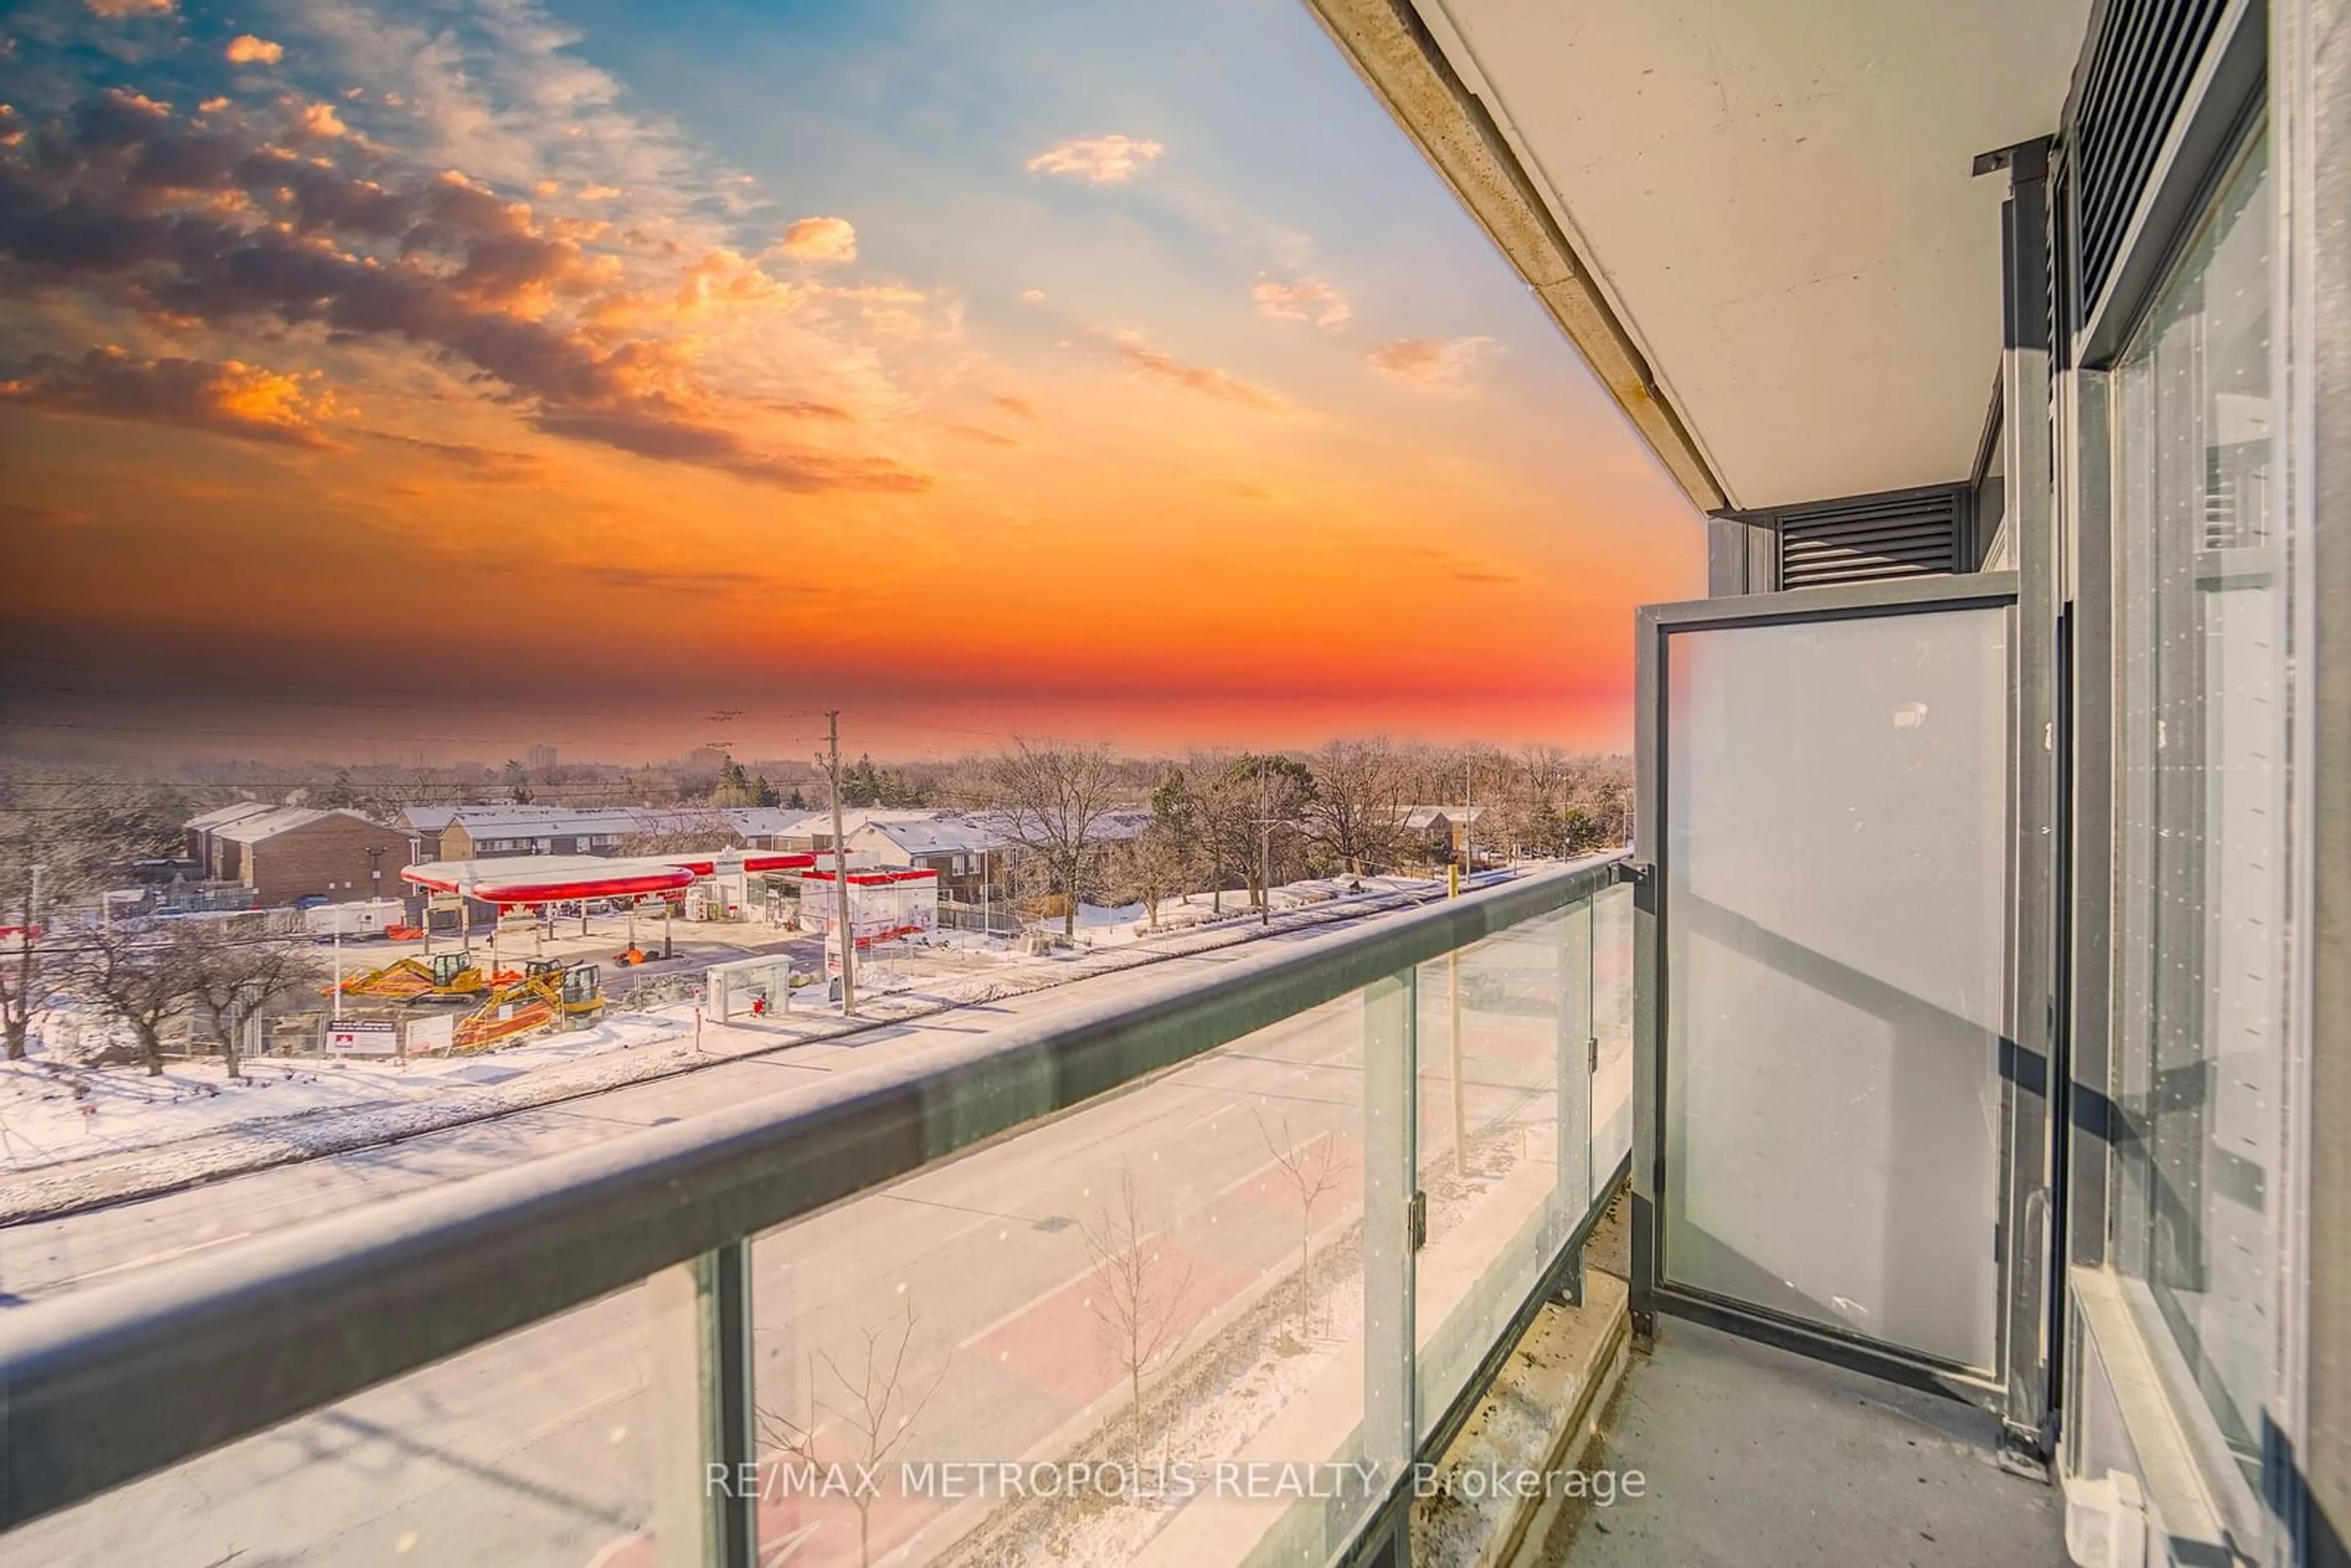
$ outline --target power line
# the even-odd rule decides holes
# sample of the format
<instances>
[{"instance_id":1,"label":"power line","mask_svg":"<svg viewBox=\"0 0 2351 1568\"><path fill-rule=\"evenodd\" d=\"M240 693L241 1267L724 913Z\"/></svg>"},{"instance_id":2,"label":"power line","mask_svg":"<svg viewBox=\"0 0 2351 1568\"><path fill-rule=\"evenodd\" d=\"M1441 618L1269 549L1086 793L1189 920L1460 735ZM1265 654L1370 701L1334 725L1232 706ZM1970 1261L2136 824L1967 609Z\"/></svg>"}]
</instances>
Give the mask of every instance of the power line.
<instances>
[{"instance_id":1,"label":"power line","mask_svg":"<svg viewBox=\"0 0 2351 1568\"><path fill-rule=\"evenodd\" d=\"M356 733L296 729L265 730L164 725L126 725L68 721L0 718L0 728L30 728L153 735L221 736L277 740L298 739L347 741L409 742L417 741L477 743L513 746L514 735L455 735L405 732L396 734ZM674 746L679 742L675 735L659 737L597 736L592 743L613 746ZM587 737L559 733L544 738L560 744L587 744ZM779 743L801 743L814 737L801 735L762 737Z\"/></svg>"},{"instance_id":2,"label":"power line","mask_svg":"<svg viewBox=\"0 0 2351 1568\"><path fill-rule=\"evenodd\" d=\"M478 706L492 712L507 711L483 702L477 694L442 694L416 702L373 702L350 697L291 697L262 693L194 690L179 690L10 683L5 689L11 694L33 692L75 696L114 697L140 700L204 702L229 706L267 706L364 709L400 712L424 712L451 705ZM527 698L515 698L516 713L558 712L575 715L611 714L611 707L565 706ZM738 712L734 716L759 718L761 714ZM793 717L804 715L779 714L767 716Z\"/></svg>"},{"instance_id":3,"label":"power line","mask_svg":"<svg viewBox=\"0 0 2351 1568\"><path fill-rule=\"evenodd\" d=\"M552 702L538 692L486 692L472 686L458 690L369 685L365 688L373 695L414 696L434 703L509 702L517 710L573 713L587 715L610 713L612 705ZM353 683L254 674L251 670L228 671L190 667L174 657L167 673L175 676L216 679L240 686L263 685L336 693L349 693ZM247 693L162 692L135 688L44 685L10 682L7 688L78 695L210 698L233 701L279 701ZM88 669L131 676L146 674L150 667L33 653L0 653L0 664L35 664ZM773 711L738 710L738 716L755 718L810 718L821 716L821 709ZM370 706L340 700L334 706Z\"/></svg>"}]
</instances>

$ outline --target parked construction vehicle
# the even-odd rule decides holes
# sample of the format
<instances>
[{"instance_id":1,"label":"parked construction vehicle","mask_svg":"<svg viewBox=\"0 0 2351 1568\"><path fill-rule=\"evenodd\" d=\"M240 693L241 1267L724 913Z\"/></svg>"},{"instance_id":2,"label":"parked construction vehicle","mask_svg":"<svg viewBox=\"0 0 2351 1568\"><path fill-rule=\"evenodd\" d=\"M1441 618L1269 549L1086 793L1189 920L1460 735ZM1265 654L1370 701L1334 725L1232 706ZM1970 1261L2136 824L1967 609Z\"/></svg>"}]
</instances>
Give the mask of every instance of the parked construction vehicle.
<instances>
[{"instance_id":1,"label":"parked construction vehicle","mask_svg":"<svg viewBox=\"0 0 2351 1568\"><path fill-rule=\"evenodd\" d=\"M567 967L556 960L531 960L523 973L510 976L494 988L475 1011L455 1024L450 1049L460 1053L483 1051L541 1030L594 1016L604 1007L599 968L590 963Z\"/></svg>"},{"instance_id":2,"label":"parked construction vehicle","mask_svg":"<svg viewBox=\"0 0 2351 1568\"><path fill-rule=\"evenodd\" d=\"M343 981L342 994L405 1002L470 1000L525 977L520 971L506 970L487 974L475 964L469 950L422 956L405 956ZM332 995L335 988L329 986L321 994Z\"/></svg>"}]
</instances>

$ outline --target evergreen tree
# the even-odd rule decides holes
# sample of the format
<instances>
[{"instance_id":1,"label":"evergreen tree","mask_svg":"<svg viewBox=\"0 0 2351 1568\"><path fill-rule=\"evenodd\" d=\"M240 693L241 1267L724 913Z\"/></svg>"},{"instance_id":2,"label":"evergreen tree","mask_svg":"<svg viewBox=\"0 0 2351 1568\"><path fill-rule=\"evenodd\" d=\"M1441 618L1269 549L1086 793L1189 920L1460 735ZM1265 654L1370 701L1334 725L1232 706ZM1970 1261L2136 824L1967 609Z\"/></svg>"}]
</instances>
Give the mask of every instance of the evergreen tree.
<instances>
[{"instance_id":1,"label":"evergreen tree","mask_svg":"<svg viewBox=\"0 0 2351 1568\"><path fill-rule=\"evenodd\" d=\"M718 807L744 807L758 804L757 792L743 766L730 758L721 768L709 798L712 805Z\"/></svg>"}]
</instances>

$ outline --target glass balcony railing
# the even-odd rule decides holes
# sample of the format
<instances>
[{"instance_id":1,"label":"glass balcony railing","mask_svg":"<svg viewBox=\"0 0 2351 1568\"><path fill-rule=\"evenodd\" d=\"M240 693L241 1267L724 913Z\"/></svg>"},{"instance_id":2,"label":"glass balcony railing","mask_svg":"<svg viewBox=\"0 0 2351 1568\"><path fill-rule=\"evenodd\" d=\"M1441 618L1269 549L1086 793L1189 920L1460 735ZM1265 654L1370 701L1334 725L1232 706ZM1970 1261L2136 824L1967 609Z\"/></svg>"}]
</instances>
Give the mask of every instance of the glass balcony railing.
<instances>
[{"instance_id":1,"label":"glass balcony railing","mask_svg":"<svg viewBox=\"0 0 2351 1568\"><path fill-rule=\"evenodd\" d=\"M500 1564L1143 1563L1324 1563L1404 1495L1413 1461L1438 1452L1534 1308L1578 1284L1582 1240L1623 1172L1630 1129L1631 894L1614 857L1529 877L1334 936L1252 945L1196 970L946 1050L797 1093L390 1202L14 1312L0 1322L0 1369L9 1391L5 1555L45 1563L388 1561Z\"/></svg>"}]
</instances>

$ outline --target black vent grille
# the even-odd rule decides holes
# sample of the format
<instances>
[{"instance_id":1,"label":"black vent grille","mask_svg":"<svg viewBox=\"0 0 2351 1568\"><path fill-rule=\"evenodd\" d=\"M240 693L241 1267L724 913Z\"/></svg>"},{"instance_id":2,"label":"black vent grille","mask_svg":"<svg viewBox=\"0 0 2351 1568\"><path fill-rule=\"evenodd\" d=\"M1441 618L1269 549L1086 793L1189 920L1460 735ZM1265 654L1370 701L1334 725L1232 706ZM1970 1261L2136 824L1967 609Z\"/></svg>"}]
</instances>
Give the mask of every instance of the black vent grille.
<instances>
[{"instance_id":1,"label":"black vent grille","mask_svg":"<svg viewBox=\"0 0 2351 1568\"><path fill-rule=\"evenodd\" d=\"M2116 262L2126 230L2195 69L2225 9L2223 0L2110 0L2100 19L2077 109L2074 131L2075 165L2078 174L2081 308L2087 310L2099 298Z\"/></svg>"},{"instance_id":2,"label":"black vent grille","mask_svg":"<svg viewBox=\"0 0 2351 1568\"><path fill-rule=\"evenodd\" d=\"M1780 587L1791 589L1943 574L1958 570L1961 496L1955 488L1936 491L1855 498L1782 512L1777 519L1780 540Z\"/></svg>"}]
</instances>

